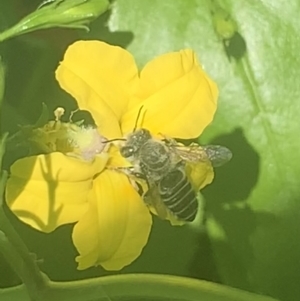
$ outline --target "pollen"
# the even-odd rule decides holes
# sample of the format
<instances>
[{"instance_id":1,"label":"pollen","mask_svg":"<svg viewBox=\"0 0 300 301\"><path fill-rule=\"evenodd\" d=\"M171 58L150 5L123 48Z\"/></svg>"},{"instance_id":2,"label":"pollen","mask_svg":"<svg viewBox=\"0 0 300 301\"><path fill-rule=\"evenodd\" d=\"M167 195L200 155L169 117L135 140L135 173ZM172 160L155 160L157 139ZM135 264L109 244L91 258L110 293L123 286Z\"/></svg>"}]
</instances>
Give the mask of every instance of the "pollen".
<instances>
[{"instance_id":1,"label":"pollen","mask_svg":"<svg viewBox=\"0 0 300 301\"><path fill-rule=\"evenodd\" d=\"M104 143L108 140L106 138L100 135L97 129L91 126L83 126L79 127L77 126L75 127L70 127L67 134L68 138L68 143L73 149L73 154L81 156L85 160L90 161L94 159L96 155L102 153L107 145L107 143Z\"/></svg>"},{"instance_id":2,"label":"pollen","mask_svg":"<svg viewBox=\"0 0 300 301\"><path fill-rule=\"evenodd\" d=\"M96 155L100 154L108 148L108 143L106 143L107 139L101 135L95 127L89 125L87 126L83 125L84 121L82 120L75 122L73 122L71 117L68 122L63 122L61 119L65 112L64 108L58 107L54 112L54 119L47 122L44 126L36 128L33 126L25 126L22 131L30 147L30 155L48 154L54 152L60 152L66 155L82 159L86 161L92 161Z\"/></svg>"}]
</instances>

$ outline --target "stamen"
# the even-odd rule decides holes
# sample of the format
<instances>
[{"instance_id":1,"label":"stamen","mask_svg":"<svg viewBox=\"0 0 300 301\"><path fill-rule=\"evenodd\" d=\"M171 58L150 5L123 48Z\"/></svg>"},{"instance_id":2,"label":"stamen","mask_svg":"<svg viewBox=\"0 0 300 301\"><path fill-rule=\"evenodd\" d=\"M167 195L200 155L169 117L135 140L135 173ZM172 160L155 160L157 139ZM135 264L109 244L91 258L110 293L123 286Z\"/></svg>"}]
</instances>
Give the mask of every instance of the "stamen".
<instances>
[{"instance_id":1,"label":"stamen","mask_svg":"<svg viewBox=\"0 0 300 301\"><path fill-rule=\"evenodd\" d=\"M56 122L57 121L59 121L64 114L65 113L65 109L61 107L58 107L54 112Z\"/></svg>"}]
</instances>

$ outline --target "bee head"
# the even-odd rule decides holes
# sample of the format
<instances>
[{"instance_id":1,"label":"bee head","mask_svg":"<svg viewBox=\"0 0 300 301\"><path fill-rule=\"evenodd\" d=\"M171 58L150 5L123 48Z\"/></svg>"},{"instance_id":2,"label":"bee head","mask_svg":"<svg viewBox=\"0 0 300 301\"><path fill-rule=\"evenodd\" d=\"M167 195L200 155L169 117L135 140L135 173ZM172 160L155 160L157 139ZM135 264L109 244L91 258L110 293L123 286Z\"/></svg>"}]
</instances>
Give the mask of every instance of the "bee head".
<instances>
[{"instance_id":1,"label":"bee head","mask_svg":"<svg viewBox=\"0 0 300 301\"><path fill-rule=\"evenodd\" d=\"M149 131L145 129L141 129L136 131L129 135L125 145L120 149L121 154L124 158L128 158L135 155L144 144L149 141L152 137Z\"/></svg>"}]
</instances>

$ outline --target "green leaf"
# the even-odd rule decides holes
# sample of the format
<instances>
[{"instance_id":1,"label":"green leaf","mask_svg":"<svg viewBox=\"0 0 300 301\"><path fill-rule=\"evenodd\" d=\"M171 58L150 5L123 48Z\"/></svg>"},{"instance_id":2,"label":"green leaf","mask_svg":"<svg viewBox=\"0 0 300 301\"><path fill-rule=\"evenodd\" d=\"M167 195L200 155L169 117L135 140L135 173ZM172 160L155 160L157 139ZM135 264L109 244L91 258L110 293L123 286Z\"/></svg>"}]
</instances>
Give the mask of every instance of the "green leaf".
<instances>
[{"instance_id":1,"label":"green leaf","mask_svg":"<svg viewBox=\"0 0 300 301\"><path fill-rule=\"evenodd\" d=\"M4 94L5 84L5 69L3 65L1 55L0 58L0 109L1 111L1 107Z\"/></svg>"},{"instance_id":2,"label":"green leaf","mask_svg":"<svg viewBox=\"0 0 300 301\"><path fill-rule=\"evenodd\" d=\"M213 123L206 131L200 141L219 143L229 147L233 151L234 157L231 163L217 171L215 182L204 193L207 200L208 220L207 225L220 278L226 284L288 300L297 300L300 295L300 241L299 237L300 221L300 166L299 153L300 145L299 132L300 90L298 81L300 77L300 61L299 57L300 43L299 35L300 27L300 2L296 0L286 1L259 0L255 1L220 1L224 10L230 14L237 27L237 33L246 45L246 52L239 56L240 60L229 59L228 49L232 41L222 41L214 29L210 1L198 0L116 0L109 23L111 31L133 32L134 37L128 48L135 56L140 66L158 54L185 48L192 48L196 50L205 69L218 84L220 89L220 96L218 112Z\"/></svg>"}]
</instances>

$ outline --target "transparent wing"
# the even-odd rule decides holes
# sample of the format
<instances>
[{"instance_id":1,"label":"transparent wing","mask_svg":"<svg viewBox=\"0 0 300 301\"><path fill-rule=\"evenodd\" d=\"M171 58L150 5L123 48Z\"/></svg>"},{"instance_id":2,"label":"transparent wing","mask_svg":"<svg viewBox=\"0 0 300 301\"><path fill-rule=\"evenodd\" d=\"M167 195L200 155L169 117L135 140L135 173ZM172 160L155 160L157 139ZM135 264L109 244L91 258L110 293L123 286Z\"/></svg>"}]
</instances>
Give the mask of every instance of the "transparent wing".
<instances>
[{"instance_id":1,"label":"transparent wing","mask_svg":"<svg viewBox=\"0 0 300 301\"><path fill-rule=\"evenodd\" d=\"M180 156L182 160L192 162L205 162L209 161L209 158L204 148L197 144L191 144L190 146L186 146L178 144L174 147L178 155Z\"/></svg>"},{"instance_id":2,"label":"transparent wing","mask_svg":"<svg viewBox=\"0 0 300 301\"><path fill-rule=\"evenodd\" d=\"M214 167L218 167L223 165L232 159L232 152L227 148L223 146L217 145L207 145L202 147L207 155L213 166Z\"/></svg>"},{"instance_id":3,"label":"transparent wing","mask_svg":"<svg viewBox=\"0 0 300 301\"><path fill-rule=\"evenodd\" d=\"M201 146L195 143L188 146L178 144L171 146L184 161L189 162L196 163L201 162L205 163L210 162L213 167L217 167L221 166L229 161L232 157L232 152L227 148L223 146L217 145L213 145Z\"/></svg>"}]
</instances>

